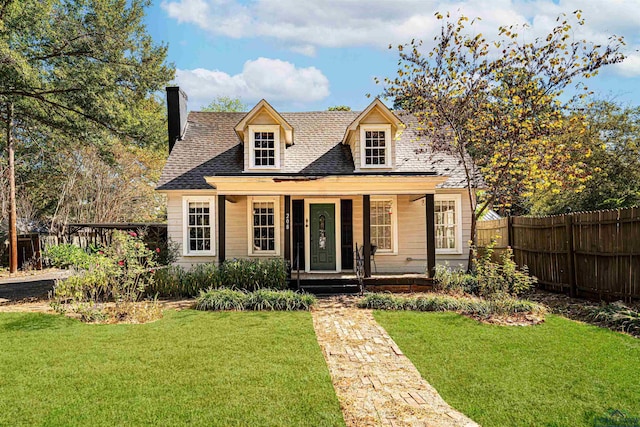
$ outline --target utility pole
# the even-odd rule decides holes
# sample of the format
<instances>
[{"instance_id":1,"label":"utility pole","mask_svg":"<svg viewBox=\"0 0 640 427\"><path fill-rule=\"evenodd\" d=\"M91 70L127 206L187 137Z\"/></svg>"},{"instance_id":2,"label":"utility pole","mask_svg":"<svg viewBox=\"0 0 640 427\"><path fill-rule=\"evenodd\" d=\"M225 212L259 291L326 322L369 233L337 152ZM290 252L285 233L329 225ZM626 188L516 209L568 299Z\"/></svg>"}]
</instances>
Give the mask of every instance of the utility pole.
<instances>
[{"instance_id":1,"label":"utility pole","mask_svg":"<svg viewBox=\"0 0 640 427\"><path fill-rule=\"evenodd\" d=\"M9 257L9 269L10 273L16 273L18 261L17 240L16 200L15 177L15 162L13 134L13 104L10 100L7 106L7 143L8 155L9 177L9 202L10 206L9 219L9 246L10 250Z\"/></svg>"}]
</instances>

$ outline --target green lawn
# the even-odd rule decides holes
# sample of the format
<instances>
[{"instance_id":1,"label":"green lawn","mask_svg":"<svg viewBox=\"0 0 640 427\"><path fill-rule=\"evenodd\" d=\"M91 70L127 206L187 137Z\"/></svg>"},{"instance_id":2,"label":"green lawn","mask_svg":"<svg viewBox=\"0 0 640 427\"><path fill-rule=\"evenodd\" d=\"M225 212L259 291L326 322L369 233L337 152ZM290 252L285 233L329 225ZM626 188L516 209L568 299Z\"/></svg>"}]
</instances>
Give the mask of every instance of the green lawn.
<instances>
[{"instance_id":1,"label":"green lawn","mask_svg":"<svg viewBox=\"0 0 640 427\"><path fill-rule=\"evenodd\" d=\"M323 356L315 337L309 312L231 313L186 311L168 311L160 321L143 325L87 325L64 317L40 314L0 314L0 425L81 425L100 426L129 425L284 426L324 426L345 425Z\"/></svg>"},{"instance_id":2,"label":"green lawn","mask_svg":"<svg viewBox=\"0 0 640 427\"><path fill-rule=\"evenodd\" d=\"M549 315L545 324L531 327L510 327L487 325L453 313L429 313L376 311L375 317L417 367L425 379L435 387L446 401L485 427L496 426L594 426L594 417L604 417L610 409L626 411L628 417L640 417L640 340L604 329L571 321L561 317Z\"/></svg>"}]
</instances>

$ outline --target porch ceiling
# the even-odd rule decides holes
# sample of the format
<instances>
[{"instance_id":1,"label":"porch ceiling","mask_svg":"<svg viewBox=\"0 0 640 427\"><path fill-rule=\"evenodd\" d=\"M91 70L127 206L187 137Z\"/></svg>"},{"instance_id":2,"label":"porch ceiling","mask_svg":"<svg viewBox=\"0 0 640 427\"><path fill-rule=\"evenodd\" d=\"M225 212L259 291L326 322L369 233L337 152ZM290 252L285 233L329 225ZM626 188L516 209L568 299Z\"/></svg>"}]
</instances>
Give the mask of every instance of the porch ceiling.
<instances>
[{"instance_id":1,"label":"porch ceiling","mask_svg":"<svg viewBox=\"0 0 640 427\"><path fill-rule=\"evenodd\" d=\"M308 176L304 177L296 176L289 177L281 176L277 177L269 176L260 177L252 176L213 176L205 177L206 182L217 189L219 195L316 195L358 195L421 194L434 193L437 185L447 180L446 176L423 175L400 176L379 175L355 176Z\"/></svg>"}]
</instances>

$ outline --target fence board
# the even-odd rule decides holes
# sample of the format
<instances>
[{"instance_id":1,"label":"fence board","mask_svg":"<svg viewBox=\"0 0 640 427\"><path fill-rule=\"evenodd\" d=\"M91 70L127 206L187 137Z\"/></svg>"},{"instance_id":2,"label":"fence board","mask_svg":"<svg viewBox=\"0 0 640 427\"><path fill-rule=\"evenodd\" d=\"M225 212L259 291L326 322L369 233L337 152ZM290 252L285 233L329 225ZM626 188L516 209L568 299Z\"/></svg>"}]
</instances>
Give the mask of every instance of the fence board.
<instances>
[{"instance_id":1,"label":"fence board","mask_svg":"<svg viewBox=\"0 0 640 427\"><path fill-rule=\"evenodd\" d=\"M478 247L486 246L496 235L496 248L506 248L511 241L516 264L528 266L530 273L538 278L539 283L546 289L574 294L585 298L609 300L627 300L640 299L640 209L636 208L609 210L543 217L513 217L511 228L508 219L478 222Z\"/></svg>"}]
</instances>

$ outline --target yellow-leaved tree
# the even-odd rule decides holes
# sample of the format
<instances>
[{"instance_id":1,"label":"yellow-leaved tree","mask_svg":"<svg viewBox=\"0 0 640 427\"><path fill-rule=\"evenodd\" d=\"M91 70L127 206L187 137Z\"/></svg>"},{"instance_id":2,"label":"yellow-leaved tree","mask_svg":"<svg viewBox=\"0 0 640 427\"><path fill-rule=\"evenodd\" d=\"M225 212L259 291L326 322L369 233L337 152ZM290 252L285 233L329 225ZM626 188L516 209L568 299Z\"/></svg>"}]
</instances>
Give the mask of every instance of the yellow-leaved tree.
<instances>
[{"instance_id":1,"label":"yellow-leaved tree","mask_svg":"<svg viewBox=\"0 0 640 427\"><path fill-rule=\"evenodd\" d=\"M555 27L545 36L526 42L526 35L518 34L521 29L526 33L527 26L500 26L496 41L489 41L481 34L471 35L475 22L464 16L455 19L449 14L436 13L436 18L444 22L432 48L428 50L420 39L397 47L399 56L397 77L384 79L385 89L383 95L394 100L394 106L416 115L418 131L428 139L430 152L448 152L456 157L465 174L468 197L473 211L471 236L475 244L477 219L491 206L499 206L509 211L515 201L541 190L558 191L568 181L574 186L589 179L589 173L582 160L589 154L578 138L570 139L566 135L579 135L586 127L584 115L575 107L589 92L583 81L595 75L601 67L624 60L621 48L625 43L621 37L612 36L606 47L573 37L573 26L585 25L579 10L570 15L559 16Z\"/></svg>"}]
</instances>

